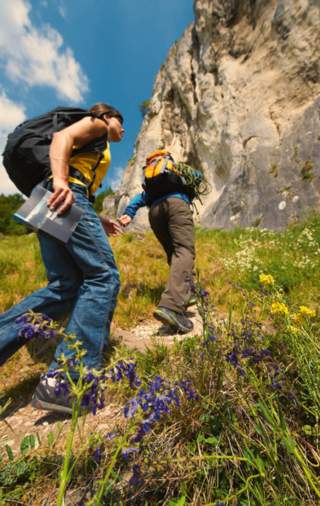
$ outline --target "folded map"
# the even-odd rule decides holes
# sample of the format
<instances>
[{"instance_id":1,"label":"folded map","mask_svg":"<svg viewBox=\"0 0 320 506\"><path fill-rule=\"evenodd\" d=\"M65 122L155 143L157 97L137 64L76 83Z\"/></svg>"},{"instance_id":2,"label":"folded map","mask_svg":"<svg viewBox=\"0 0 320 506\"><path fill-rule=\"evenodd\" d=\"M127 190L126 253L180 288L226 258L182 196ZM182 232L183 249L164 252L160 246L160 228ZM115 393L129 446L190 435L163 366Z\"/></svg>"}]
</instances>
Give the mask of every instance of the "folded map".
<instances>
[{"instance_id":1,"label":"folded map","mask_svg":"<svg viewBox=\"0 0 320 506\"><path fill-rule=\"evenodd\" d=\"M14 213L13 217L17 222L22 223L30 227L36 231L41 230L58 239L66 243L79 222L81 217L85 211L80 207L74 204L64 213L60 215L55 211L50 210L48 206L48 201L52 193L39 185L35 187L30 196L18 210Z\"/></svg>"}]
</instances>

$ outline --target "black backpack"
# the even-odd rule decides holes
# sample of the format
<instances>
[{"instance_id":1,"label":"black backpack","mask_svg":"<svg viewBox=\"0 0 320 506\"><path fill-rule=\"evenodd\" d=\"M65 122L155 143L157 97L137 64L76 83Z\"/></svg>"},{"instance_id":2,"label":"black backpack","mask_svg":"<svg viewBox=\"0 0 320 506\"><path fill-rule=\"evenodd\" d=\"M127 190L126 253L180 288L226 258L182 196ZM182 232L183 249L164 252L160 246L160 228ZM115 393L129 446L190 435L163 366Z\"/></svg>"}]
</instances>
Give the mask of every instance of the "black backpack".
<instances>
[{"instance_id":1,"label":"black backpack","mask_svg":"<svg viewBox=\"0 0 320 506\"><path fill-rule=\"evenodd\" d=\"M14 131L8 135L8 139L3 154L3 164L7 172L9 177L18 189L24 194L29 196L33 188L51 174L49 155L49 150L52 139L53 133L57 132L87 116L94 116L88 110L77 108L58 107L52 111L26 121L16 127ZM83 147L73 151L73 154L83 152L97 152L102 153L105 149L107 140L105 135Z\"/></svg>"}]
</instances>

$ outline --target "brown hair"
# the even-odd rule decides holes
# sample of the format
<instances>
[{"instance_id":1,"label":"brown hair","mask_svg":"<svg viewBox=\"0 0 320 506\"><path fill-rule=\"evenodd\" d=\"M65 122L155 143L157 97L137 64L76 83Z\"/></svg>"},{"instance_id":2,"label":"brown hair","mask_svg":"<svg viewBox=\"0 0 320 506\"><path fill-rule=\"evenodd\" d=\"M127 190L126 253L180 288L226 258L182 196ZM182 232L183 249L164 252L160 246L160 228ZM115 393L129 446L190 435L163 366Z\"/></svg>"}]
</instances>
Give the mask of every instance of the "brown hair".
<instances>
[{"instance_id":1,"label":"brown hair","mask_svg":"<svg viewBox=\"0 0 320 506\"><path fill-rule=\"evenodd\" d=\"M123 117L122 115L117 109L110 105L103 103L97 103L92 106L89 110L92 114L93 116L101 119L103 116L112 117L116 117L121 123L122 125L123 121Z\"/></svg>"}]
</instances>

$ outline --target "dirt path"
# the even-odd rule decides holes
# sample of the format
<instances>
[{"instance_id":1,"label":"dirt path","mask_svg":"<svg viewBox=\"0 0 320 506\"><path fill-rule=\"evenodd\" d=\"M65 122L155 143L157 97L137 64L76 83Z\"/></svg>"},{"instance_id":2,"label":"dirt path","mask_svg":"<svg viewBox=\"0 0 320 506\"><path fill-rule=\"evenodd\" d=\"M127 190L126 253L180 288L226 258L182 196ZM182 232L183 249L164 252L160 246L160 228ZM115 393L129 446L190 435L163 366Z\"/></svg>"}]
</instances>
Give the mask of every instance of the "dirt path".
<instances>
[{"instance_id":1,"label":"dirt path","mask_svg":"<svg viewBox=\"0 0 320 506\"><path fill-rule=\"evenodd\" d=\"M172 345L175 340L179 341L183 340L186 336L202 334L202 323L199 315L194 306L187 314L188 318L192 320L194 327L190 333L182 335L172 332L169 326L161 324L154 319L149 322L139 325L129 331L117 328L113 333L113 337L122 344L132 349L137 349L142 351L153 346L158 343L162 343L168 345Z\"/></svg>"},{"instance_id":2,"label":"dirt path","mask_svg":"<svg viewBox=\"0 0 320 506\"><path fill-rule=\"evenodd\" d=\"M30 403L32 392L32 388L29 398L24 400L23 405L17 408L4 419L0 420L0 450L3 455L5 444L10 446L15 455L19 455L21 442L26 435L34 434L40 446L46 448L49 444L48 437L51 442L56 440L55 447L56 452L63 448L64 439L70 424L70 419L60 415L32 408ZM193 308L188 315L194 325L193 331L185 335L173 334L169 327L160 324L153 319L149 323L144 323L130 330L115 329L112 335L115 340L131 349L137 349L141 351L152 347L157 343L172 345L175 340L181 340L190 335L201 334L202 330L201 319ZM85 417L83 429L83 434L96 431L105 434L111 431L115 424L121 418L122 406L108 405L94 416L90 414Z\"/></svg>"}]
</instances>

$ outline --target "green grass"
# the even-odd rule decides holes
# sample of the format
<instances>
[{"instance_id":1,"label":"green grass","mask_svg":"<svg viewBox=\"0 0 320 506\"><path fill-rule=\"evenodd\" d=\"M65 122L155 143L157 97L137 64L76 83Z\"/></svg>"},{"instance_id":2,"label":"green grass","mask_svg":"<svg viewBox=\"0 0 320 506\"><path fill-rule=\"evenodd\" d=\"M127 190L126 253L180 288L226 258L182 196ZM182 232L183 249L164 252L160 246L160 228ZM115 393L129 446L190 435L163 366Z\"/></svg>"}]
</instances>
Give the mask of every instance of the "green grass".
<instances>
[{"instance_id":1,"label":"green grass","mask_svg":"<svg viewBox=\"0 0 320 506\"><path fill-rule=\"evenodd\" d=\"M2 236L0 239L0 310L4 311L32 292L46 284L45 272L42 264L38 244L34 234L20 236Z\"/></svg>"},{"instance_id":2,"label":"green grass","mask_svg":"<svg viewBox=\"0 0 320 506\"><path fill-rule=\"evenodd\" d=\"M305 223L293 226L284 232L261 231L257 229L226 231L197 229L196 250L197 259L196 265L217 307L223 312L232 304L236 307L239 299L239 291L236 285L249 290L258 288L258 273L265 272L272 274L289 297L291 303L319 304L320 278L315 274L319 271L320 261L320 219L316 216ZM121 277L121 289L115 317L115 324L128 328L139 321L150 317L154 306L158 301L165 284L168 272L164 253L152 233L144 235L129 233L111 240ZM11 236L0 238L0 310L6 309L34 290L43 286L46 280L35 235L31 234L23 237Z\"/></svg>"},{"instance_id":3,"label":"green grass","mask_svg":"<svg viewBox=\"0 0 320 506\"><path fill-rule=\"evenodd\" d=\"M144 352L134 352L118 345L110 351L108 359L113 363L122 360L134 360L144 388L148 388L148 382L159 375L172 385L181 380L189 380L199 397L190 401L181 390L180 404L171 406L170 414L163 414L140 443L129 442L146 415L140 408L130 420L118 420L116 440L107 440L104 434L95 433L74 450L76 458L69 488L86 490L88 502L95 497L103 497L96 505L215 505L219 503L244 506L257 505L315 505L320 503L320 382L319 307L320 291L320 217L312 216L305 223L293 225L281 233L255 229L224 231L197 230L197 268L202 286L210 293L209 301L198 294L198 306L206 324L203 335L190 337L170 348L162 344ZM140 235L130 233L111 240L121 275L122 286L113 325L129 328L149 319L164 287L168 271L163 252L152 234ZM52 448L49 455L40 447L13 459L2 449L3 462L0 466L3 500L12 498L26 504L40 504L46 489L56 498L59 479L59 457ZM36 241L33 236L1 238L1 310L5 309L45 282ZM45 366L22 350L2 368L3 398L26 395ZM125 381L107 386L107 400L123 405L138 391L138 387L131 390ZM121 456L121 447L134 446L137 451L127 460ZM275 284L262 287L260 274L272 275ZM133 486L127 482L133 472L133 466L139 466L139 478ZM102 451L100 465L95 464L91 455L97 447Z\"/></svg>"}]
</instances>

